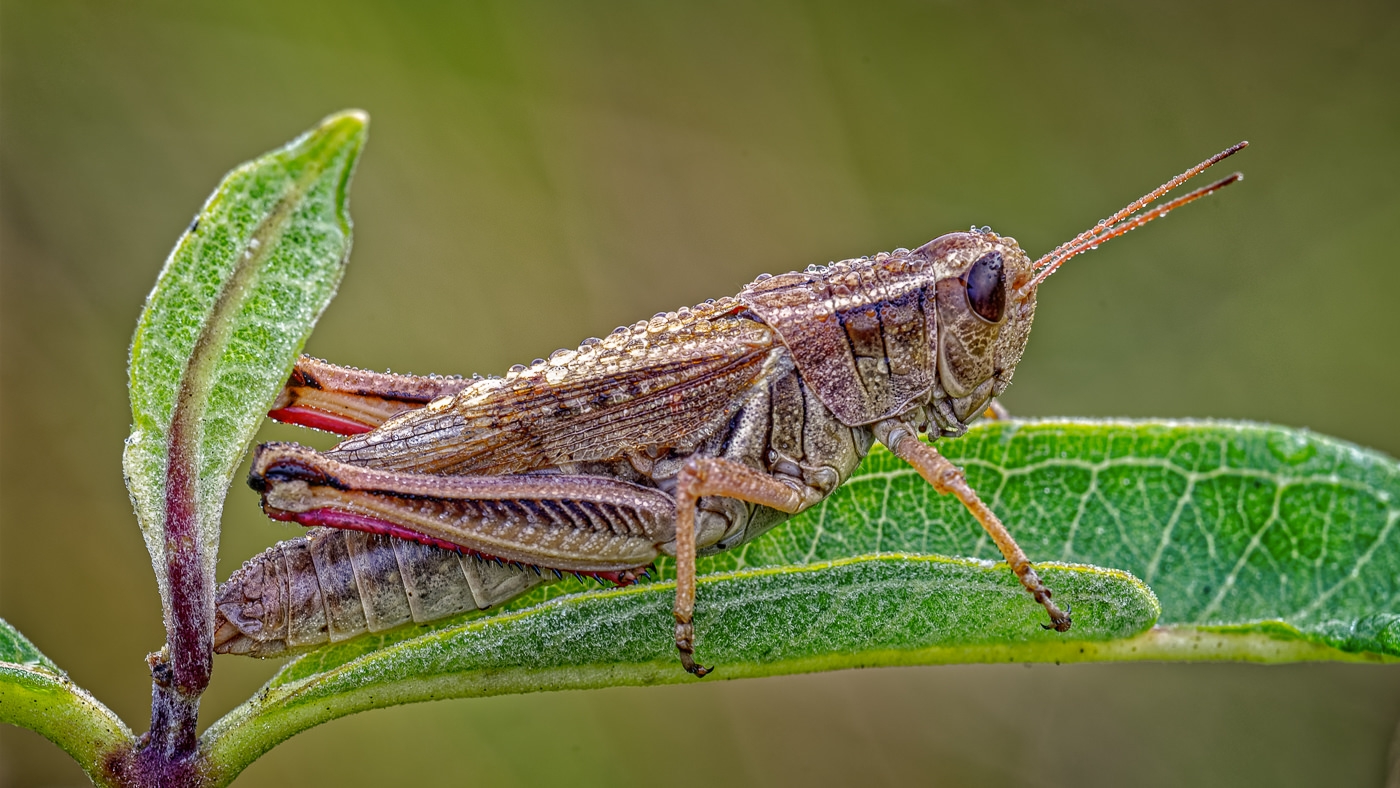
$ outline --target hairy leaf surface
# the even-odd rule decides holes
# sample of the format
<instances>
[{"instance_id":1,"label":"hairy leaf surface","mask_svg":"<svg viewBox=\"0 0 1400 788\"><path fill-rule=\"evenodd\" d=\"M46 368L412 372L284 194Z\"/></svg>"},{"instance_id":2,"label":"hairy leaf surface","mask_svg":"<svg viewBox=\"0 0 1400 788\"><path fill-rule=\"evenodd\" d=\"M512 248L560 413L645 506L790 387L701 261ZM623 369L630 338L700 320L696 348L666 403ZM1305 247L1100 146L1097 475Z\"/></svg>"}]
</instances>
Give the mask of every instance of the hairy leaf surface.
<instances>
[{"instance_id":1,"label":"hairy leaf surface","mask_svg":"<svg viewBox=\"0 0 1400 788\"><path fill-rule=\"evenodd\" d=\"M1395 527L1400 515L1400 465L1388 457L1313 433L1255 424L1208 422L1014 422L979 426L962 439L940 442L1034 558L1065 563L1041 566L1046 584L1074 610L1075 628L1067 635L1042 630L1043 611L1020 588L974 520L955 500L937 495L910 469L880 449L825 503L742 548L703 559L696 623L699 658L729 678L864 666L953 662L1184 659L1389 661L1400 655L1400 554ZM669 627L670 582L584 593L578 580L541 588L498 614L478 615L434 627L413 627L320 649L289 664L257 699L216 724L205 738L231 769L300 729L355 711L418 700L552 689L689 681L675 660Z\"/></svg>"},{"instance_id":2,"label":"hairy leaf surface","mask_svg":"<svg viewBox=\"0 0 1400 788\"><path fill-rule=\"evenodd\" d=\"M172 251L139 319L130 354L129 383L134 425L123 456L126 478L169 614L168 546L195 543L202 570L212 577L217 548L219 517L233 473L317 319L338 286L350 249L349 180L366 136L367 117L355 111L333 115L292 143L229 172ZM189 512L197 526L194 533L167 533L171 511Z\"/></svg>"}]
</instances>

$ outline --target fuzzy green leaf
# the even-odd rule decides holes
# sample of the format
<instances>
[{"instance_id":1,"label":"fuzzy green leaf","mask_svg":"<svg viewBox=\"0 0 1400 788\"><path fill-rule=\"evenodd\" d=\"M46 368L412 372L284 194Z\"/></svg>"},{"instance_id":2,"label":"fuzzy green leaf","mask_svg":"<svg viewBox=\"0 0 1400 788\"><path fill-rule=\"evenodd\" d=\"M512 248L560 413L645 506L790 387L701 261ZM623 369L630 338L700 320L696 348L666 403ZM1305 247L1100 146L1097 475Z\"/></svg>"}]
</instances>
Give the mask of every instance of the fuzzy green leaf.
<instances>
[{"instance_id":1,"label":"fuzzy green leaf","mask_svg":"<svg viewBox=\"0 0 1400 788\"><path fill-rule=\"evenodd\" d=\"M202 568L212 578L222 507L233 473L316 321L338 286L352 241L347 192L354 165L366 137L367 117L353 110L333 116L287 146L234 169L218 187L172 251L140 317L130 351L129 382L134 424L123 459L127 482L169 613L166 517L169 505L192 505L198 533L193 534ZM172 489L181 477L187 480L189 490Z\"/></svg>"},{"instance_id":2,"label":"fuzzy green leaf","mask_svg":"<svg viewBox=\"0 0 1400 788\"><path fill-rule=\"evenodd\" d=\"M7 622L0 620L0 721L33 730L51 740L75 759L95 782L101 783L108 778L102 767L103 760L128 751L136 743L132 733L119 718L84 690L74 685L62 671Z\"/></svg>"},{"instance_id":3,"label":"fuzzy green leaf","mask_svg":"<svg viewBox=\"0 0 1400 788\"><path fill-rule=\"evenodd\" d=\"M1381 454L1311 432L1251 423L1197 422L1046 422L986 424L959 440L939 442L941 451L967 469L970 482L1005 520L1031 559L1078 562L1124 570L1144 580L1162 602L1162 625L1258 630L1258 622L1273 622L1315 642L1348 651L1400 657L1400 463ZM715 559L738 566L792 563L837 553L858 554L891 550L996 558L996 550L956 502L938 495L889 453L877 452L825 507L756 543Z\"/></svg>"},{"instance_id":4,"label":"fuzzy green leaf","mask_svg":"<svg viewBox=\"0 0 1400 788\"><path fill-rule=\"evenodd\" d=\"M1005 568L974 560L892 554L835 561L806 567L777 567L711 575L701 580L696 626L704 634L703 657L719 665L719 676L736 678L864 666L1034 658L1065 658L1090 644L1129 637L1149 627L1159 611L1154 597L1140 582L1125 573L1071 565L1044 566L1043 577L1075 599L1085 621L1072 642L1038 625L1044 614ZM532 609L485 618L384 647L346 661L347 653L309 654L247 704L214 725L204 737L214 769L229 778L259 754L290 734L328 719L371 708L423 700L572 688L692 681L676 661L672 632L672 582L562 597Z\"/></svg>"},{"instance_id":5,"label":"fuzzy green leaf","mask_svg":"<svg viewBox=\"0 0 1400 788\"><path fill-rule=\"evenodd\" d=\"M1400 465L1390 458L1304 431L1259 425L1206 422L1042 422L990 424L940 445L1009 525L1032 558L1110 566L1041 565L1043 579L1074 610L1075 628L1066 635L1041 630L1042 612L1017 585L1004 564L913 555L935 553L994 559L995 549L958 502L935 494L915 473L883 450L874 451L854 477L822 505L740 549L703 559L696 625L699 657L728 678L876 665L995 661L1185 659L1390 661L1400 655L1400 553L1395 526L1400 516ZM206 745L229 777L256 755L297 730L356 711L418 700L552 689L688 681L674 657L669 625L670 583L558 596L577 582L544 587L498 614L429 628L413 627L320 649L289 664L258 698L221 720L205 736ZM1149 577L1162 607L1145 587L1131 575Z\"/></svg>"}]
</instances>

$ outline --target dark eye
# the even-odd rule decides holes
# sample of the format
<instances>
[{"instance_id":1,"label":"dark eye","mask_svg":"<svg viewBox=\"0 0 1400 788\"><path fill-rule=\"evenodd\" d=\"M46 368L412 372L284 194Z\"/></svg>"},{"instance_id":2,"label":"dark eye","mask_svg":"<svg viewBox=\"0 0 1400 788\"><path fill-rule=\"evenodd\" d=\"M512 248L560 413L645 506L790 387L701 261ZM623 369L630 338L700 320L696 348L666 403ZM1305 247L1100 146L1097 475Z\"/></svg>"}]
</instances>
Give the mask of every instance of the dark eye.
<instances>
[{"instance_id":1,"label":"dark eye","mask_svg":"<svg viewBox=\"0 0 1400 788\"><path fill-rule=\"evenodd\" d=\"M965 276L967 298L970 307L977 315L990 322L995 323L1001 320L1005 307L1004 268L1002 254L994 251L983 256L976 261Z\"/></svg>"}]
</instances>

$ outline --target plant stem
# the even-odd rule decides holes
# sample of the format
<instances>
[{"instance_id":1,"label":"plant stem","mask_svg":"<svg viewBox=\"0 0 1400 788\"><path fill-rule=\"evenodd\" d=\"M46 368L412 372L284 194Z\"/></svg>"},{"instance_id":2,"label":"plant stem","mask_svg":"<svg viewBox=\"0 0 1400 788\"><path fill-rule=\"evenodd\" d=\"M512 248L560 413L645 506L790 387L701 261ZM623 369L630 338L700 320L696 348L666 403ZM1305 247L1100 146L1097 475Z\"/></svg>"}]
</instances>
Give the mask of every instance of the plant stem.
<instances>
[{"instance_id":1,"label":"plant stem","mask_svg":"<svg viewBox=\"0 0 1400 788\"><path fill-rule=\"evenodd\" d=\"M167 473L165 529L170 609L166 610L167 648L150 659L153 681L152 715L149 743L174 760L193 753L196 747L196 728L200 696L207 687L212 671L212 618L213 586L200 553L193 442L191 398L187 381L178 397L170 431Z\"/></svg>"}]
</instances>

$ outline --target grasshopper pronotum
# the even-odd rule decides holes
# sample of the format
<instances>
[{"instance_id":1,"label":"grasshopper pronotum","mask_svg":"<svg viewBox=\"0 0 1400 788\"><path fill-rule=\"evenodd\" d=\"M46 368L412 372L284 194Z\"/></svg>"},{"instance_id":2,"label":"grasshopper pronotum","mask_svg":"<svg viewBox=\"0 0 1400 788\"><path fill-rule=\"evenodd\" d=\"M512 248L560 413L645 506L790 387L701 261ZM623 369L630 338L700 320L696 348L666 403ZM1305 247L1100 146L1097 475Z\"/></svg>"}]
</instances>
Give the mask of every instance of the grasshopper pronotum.
<instances>
[{"instance_id":1,"label":"grasshopper pronotum","mask_svg":"<svg viewBox=\"0 0 1400 788\"><path fill-rule=\"evenodd\" d=\"M279 545L251 562L220 591L217 649L256 654L497 604L539 582L526 567L589 574L628 584L662 553L676 557L675 641L683 666L698 677L710 671L694 660L695 556L735 547L822 500L848 478L876 440L914 467L938 492L955 495L985 528L1024 587L1049 613L1049 628L1066 632L1072 624L1004 525L967 484L964 473L918 436L957 437L1006 389L1027 342L1039 285L1068 259L1237 180L1238 173L1141 213L1150 203L1248 144L1242 142L1200 163L1034 262L1010 239L985 230L947 234L921 246L754 280L737 295L658 315L494 378L463 379L370 373L302 359L272 413L273 418L352 435L327 453L279 442L258 447L249 479L271 518L370 533L372 537L319 532Z\"/></svg>"}]
</instances>

